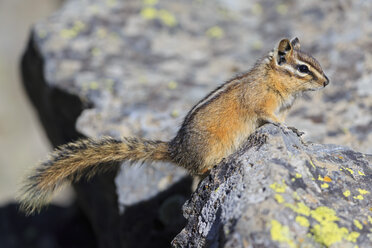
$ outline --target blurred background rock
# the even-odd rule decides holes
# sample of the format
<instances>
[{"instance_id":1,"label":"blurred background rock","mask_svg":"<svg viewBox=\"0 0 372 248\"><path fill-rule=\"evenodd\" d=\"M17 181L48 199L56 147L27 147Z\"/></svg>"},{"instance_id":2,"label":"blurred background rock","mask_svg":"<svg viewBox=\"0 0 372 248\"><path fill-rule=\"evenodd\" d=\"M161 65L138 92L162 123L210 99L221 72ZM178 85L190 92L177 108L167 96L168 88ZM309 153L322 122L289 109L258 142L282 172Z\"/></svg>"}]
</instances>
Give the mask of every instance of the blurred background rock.
<instances>
[{"instance_id":1,"label":"blurred background rock","mask_svg":"<svg viewBox=\"0 0 372 248\"><path fill-rule=\"evenodd\" d=\"M95 240L89 225L76 208L66 208L52 207L40 215L28 218L18 213L18 207L14 204L15 196L22 178L30 167L38 162L52 148L41 126L35 111L24 91L20 74L20 58L25 49L32 26L37 22L47 17L62 5L63 0L0 0L0 244L0 248L33 247L44 247L48 248L55 247L95 247ZM71 199L71 190L67 190L58 201L63 205L70 204L67 198ZM45 220L53 220L46 223Z\"/></svg>"},{"instance_id":2,"label":"blurred background rock","mask_svg":"<svg viewBox=\"0 0 372 248\"><path fill-rule=\"evenodd\" d=\"M42 130L34 110L24 93L20 79L19 62L29 36L30 29L34 23L48 16L61 5L62 0L0 0L0 112L0 206L14 199L21 178L29 167L44 157L49 148L49 144Z\"/></svg>"}]
</instances>

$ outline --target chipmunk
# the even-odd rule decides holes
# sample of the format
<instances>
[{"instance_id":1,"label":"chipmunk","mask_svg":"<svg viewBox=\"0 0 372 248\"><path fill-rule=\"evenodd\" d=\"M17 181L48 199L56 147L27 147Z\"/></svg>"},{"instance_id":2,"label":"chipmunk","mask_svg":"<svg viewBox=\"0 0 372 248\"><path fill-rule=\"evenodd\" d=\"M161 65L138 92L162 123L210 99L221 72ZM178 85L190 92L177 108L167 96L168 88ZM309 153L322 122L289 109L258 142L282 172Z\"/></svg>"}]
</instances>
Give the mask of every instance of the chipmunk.
<instances>
[{"instance_id":1,"label":"chipmunk","mask_svg":"<svg viewBox=\"0 0 372 248\"><path fill-rule=\"evenodd\" d=\"M39 211L42 206L48 203L53 193L61 184L78 180L85 176L90 177L99 172L111 169L119 162L123 161L134 162L153 162L157 161L169 162L186 169L193 175L204 175L224 158L233 153L257 128L266 123L273 123L277 125L283 125L285 114L299 94L306 91L319 90L330 83L316 59L300 50L300 43L297 37L292 40L284 39L280 41L277 47L257 62L251 70L221 85L196 104L187 114L176 136L170 141L156 141L133 138L114 139L109 137L100 139L84 139L61 146L55 150L45 162L40 165L26 181L20 200L21 208L28 213Z\"/></svg>"}]
</instances>

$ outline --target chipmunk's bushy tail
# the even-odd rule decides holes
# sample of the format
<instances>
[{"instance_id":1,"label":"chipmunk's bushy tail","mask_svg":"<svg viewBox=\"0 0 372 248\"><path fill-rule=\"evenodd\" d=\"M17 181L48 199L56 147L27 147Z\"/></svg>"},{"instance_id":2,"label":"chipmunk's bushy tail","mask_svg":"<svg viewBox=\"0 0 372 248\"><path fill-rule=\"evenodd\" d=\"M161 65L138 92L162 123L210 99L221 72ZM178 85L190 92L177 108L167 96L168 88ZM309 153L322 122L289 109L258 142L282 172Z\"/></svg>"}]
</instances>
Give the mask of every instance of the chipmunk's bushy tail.
<instances>
[{"instance_id":1,"label":"chipmunk's bushy tail","mask_svg":"<svg viewBox=\"0 0 372 248\"><path fill-rule=\"evenodd\" d=\"M121 140L116 140L112 138L98 139L100 140L88 139L81 140L61 146L52 153L49 159L37 167L31 176L27 178L19 198L21 209L28 214L39 211L42 206L48 203L55 190L65 182L69 182L76 181L85 176L89 178L99 172L115 168L115 162L127 161L131 162L144 161L170 161L167 142L146 140L135 138L125 138Z\"/></svg>"}]
</instances>

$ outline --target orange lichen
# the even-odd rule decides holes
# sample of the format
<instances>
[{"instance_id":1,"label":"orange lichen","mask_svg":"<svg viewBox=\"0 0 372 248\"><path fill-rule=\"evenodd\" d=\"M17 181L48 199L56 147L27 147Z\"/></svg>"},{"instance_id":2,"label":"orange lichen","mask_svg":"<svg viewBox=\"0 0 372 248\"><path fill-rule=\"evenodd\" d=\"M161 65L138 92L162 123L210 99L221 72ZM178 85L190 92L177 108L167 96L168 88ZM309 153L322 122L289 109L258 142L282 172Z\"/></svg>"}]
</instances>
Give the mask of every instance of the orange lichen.
<instances>
[{"instance_id":1,"label":"orange lichen","mask_svg":"<svg viewBox=\"0 0 372 248\"><path fill-rule=\"evenodd\" d=\"M330 182L333 180L330 178L331 177L325 176L323 180L326 182Z\"/></svg>"}]
</instances>

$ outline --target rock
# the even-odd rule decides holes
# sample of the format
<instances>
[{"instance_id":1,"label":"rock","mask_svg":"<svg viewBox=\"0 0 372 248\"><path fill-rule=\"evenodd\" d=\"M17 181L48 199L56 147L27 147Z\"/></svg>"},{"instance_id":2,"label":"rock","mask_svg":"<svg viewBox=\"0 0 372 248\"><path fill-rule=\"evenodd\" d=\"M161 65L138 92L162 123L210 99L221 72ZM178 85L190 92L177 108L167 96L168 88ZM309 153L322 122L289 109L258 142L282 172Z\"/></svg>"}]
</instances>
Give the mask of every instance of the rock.
<instances>
[{"instance_id":1,"label":"rock","mask_svg":"<svg viewBox=\"0 0 372 248\"><path fill-rule=\"evenodd\" d=\"M75 205L65 208L54 206L49 206L48 209L35 216L26 216L19 213L19 205L12 203L0 207L0 219L2 224L0 226L0 243L2 248L29 247L33 247L44 248L48 247L71 248L97 248L97 244L94 233L88 220L81 214L79 210Z\"/></svg>"},{"instance_id":2,"label":"rock","mask_svg":"<svg viewBox=\"0 0 372 248\"><path fill-rule=\"evenodd\" d=\"M183 207L184 215L189 222L171 243L175 247L341 247L372 247L372 194L371 190L372 178L372 155L365 155L340 146L305 143L291 131L268 124L257 130L240 150L215 167L210 175L206 177Z\"/></svg>"}]
</instances>

